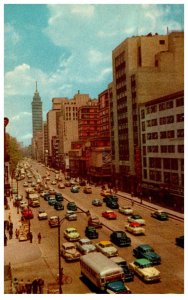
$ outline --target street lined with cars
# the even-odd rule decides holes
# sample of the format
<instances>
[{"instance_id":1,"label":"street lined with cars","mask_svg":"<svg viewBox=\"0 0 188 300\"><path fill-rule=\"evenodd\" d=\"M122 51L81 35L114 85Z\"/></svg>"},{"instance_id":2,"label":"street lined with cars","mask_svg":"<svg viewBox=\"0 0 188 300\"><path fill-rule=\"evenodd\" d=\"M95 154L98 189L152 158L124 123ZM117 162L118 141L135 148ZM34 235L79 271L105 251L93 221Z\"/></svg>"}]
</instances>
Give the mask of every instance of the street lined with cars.
<instances>
[{"instance_id":1,"label":"street lined with cars","mask_svg":"<svg viewBox=\"0 0 188 300\"><path fill-rule=\"evenodd\" d=\"M68 203L74 203L70 210L55 210L55 205L49 205L45 198L40 197L40 205L47 214L47 221L38 222L39 208L33 208L33 213L34 217L31 221L31 230L36 233L39 229L39 225L43 236L42 243L45 243L45 247L41 244L42 251L42 256L44 255L55 275L58 267L54 260L57 255L57 229L52 227L58 227L58 217L63 218L68 213L71 219L74 207L78 209L73 213L89 210L91 216L81 215L77 214L77 218L70 222L68 217L62 222L61 237L61 244L68 241L64 234L65 230L69 228L73 228L77 230L80 239L87 237L91 240L93 235L93 245L105 241L114 244L118 251L118 255L124 258L128 265L134 260L133 251L137 246L150 244L162 258L162 262L159 266L161 281L157 283L157 292L155 285L144 286L144 293L163 293L174 292L181 293L183 286L183 250L175 245L175 238L183 233L183 223L175 221L169 217L167 222L160 222L151 216L151 211L141 206L134 205L131 212L125 214L119 211L120 207L131 209L130 200L118 197L119 208L109 209L103 199L104 196L100 196L101 191L99 187L92 186L92 194L87 194L83 192L83 188L81 185L78 193L72 193L69 186L60 191L57 186L52 188L57 192L62 194L63 200L59 202L66 208ZM73 272L74 266L70 267L72 263L67 264L62 255L62 261L63 267L72 275L74 285L64 286L63 287L65 293L87 293L92 289L90 285L86 285L80 278L79 259L72 262L79 271ZM130 247L123 247L119 244L115 245L114 240L110 240L111 233L119 231L126 232L131 241ZM132 293L143 293L143 286L144 282L140 281L137 277L128 285ZM132 214L142 216L146 222L144 226L137 223L138 218L135 221L128 219ZM131 235L127 227L140 228L145 235ZM110 210L116 215L116 219L110 220L101 214ZM177 282L176 286L172 286L169 276L168 264L172 261L171 271L174 277L172 280ZM102 200L102 206L96 206L91 203L95 199ZM19 182L19 190L24 195L25 190L21 181ZM50 172L49 177L51 183L55 177L55 172ZM42 172L46 172L44 166ZM135 274L139 273L134 269ZM68 242L72 242L71 238ZM51 258L54 254L54 259ZM40 170L39 165L37 168Z\"/></svg>"}]
</instances>

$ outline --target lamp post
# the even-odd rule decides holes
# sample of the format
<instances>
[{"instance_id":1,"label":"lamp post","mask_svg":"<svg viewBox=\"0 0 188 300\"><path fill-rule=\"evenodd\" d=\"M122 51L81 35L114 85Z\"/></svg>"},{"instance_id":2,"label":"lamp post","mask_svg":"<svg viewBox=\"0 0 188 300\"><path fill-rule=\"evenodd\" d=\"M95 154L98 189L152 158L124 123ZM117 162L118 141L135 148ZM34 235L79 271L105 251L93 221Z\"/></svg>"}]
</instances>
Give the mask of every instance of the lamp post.
<instances>
[{"instance_id":1,"label":"lamp post","mask_svg":"<svg viewBox=\"0 0 188 300\"><path fill-rule=\"evenodd\" d=\"M64 216L61 220L58 215L58 263L59 275L59 279L58 277L59 281L58 280L59 288L59 294L62 294L62 275L61 258L61 240L60 236L61 232L60 230L62 222L65 220L66 216ZM79 213L83 213L87 215L88 217L90 214L89 210L87 211L83 211L77 212L77 214ZM72 213L74 213L73 211Z\"/></svg>"}]
</instances>

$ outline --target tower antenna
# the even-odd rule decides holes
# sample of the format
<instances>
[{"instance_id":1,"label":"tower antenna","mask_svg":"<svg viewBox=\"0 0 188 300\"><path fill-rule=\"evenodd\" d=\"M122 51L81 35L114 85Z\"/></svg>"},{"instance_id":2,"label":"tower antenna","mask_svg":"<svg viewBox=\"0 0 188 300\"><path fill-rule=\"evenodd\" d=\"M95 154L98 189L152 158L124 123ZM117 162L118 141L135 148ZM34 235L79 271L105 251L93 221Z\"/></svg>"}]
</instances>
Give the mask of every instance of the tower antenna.
<instances>
[{"instance_id":1,"label":"tower antenna","mask_svg":"<svg viewBox=\"0 0 188 300\"><path fill-rule=\"evenodd\" d=\"M38 92L37 87L37 80L36 83L36 92Z\"/></svg>"}]
</instances>

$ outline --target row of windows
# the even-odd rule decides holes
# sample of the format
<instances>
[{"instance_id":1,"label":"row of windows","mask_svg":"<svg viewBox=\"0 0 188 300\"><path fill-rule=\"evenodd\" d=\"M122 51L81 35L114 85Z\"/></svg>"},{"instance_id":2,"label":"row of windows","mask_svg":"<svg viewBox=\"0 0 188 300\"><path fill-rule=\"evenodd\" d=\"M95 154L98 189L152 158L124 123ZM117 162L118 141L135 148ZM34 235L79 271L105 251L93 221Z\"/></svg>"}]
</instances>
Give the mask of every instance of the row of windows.
<instances>
[{"instance_id":1,"label":"row of windows","mask_svg":"<svg viewBox=\"0 0 188 300\"><path fill-rule=\"evenodd\" d=\"M180 183L182 187L184 184L184 177L182 174L181 177L177 173L165 172L163 173L159 171L150 170L149 173L149 180L160 182L162 182L162 174L164 179L163 183L164 182L166 184L178 185L179 187ZM148 177L147 170L144 169L144 173L143 175L145 180Z\"/></svg>"},{"instance_id":2,"label":"row of windows","mask_svg":"<svg viewBox=\"0 0 188 300\"><path fill-rule=\"evenodd\" d=\"M149 157L148 162L149 168L159 169L170 170L177 171L178 169L178 162L179 160L175 158L165 158L153 157ZM147 159L145 156L143 159L143 167L146 168L147 166ZM184 163L183 165L184 160L182 158L181 161L181 170L183 173L184 169Z\"/></svg>"},{"instance_id":3,"label":"row of windows","mask_svg":"<svg viewBox=\"0 0 188 300\"><path fill-rule=\"evenodd\" d=\"M175 138L175 132L174 130L170 130L168 131L162 131L158 133L159 132L155 132L147 133L147 140L155 140L159 138L160 135L160 139L173 138ZM178 129L177 132L177 138L185 137L184 136L184 129ZM146 135L144 134L142 134L142 142L145 143L146 143Z\"/></svg>"},{"instance_id":4,"label":"row of windows","mask_svg":"<svg viewBox=\"0 0 188 300\"><path fill-rule=\"evenodd\" d=\"M174 123L174 120L175 116L171 115L169 116L161 117L159 120L159 124L162 125L164 125ZM152 120L147 120L147 127L157 126L158 124L158 119L150 119ZM184 120L184 113L180 113L182 114L177 114L176 117L176 122L183 122ZM145 128L145 122L142 122L142 131L143 131L147 130Z\"/></svg>"},{"instance_id":5,"label":"row of windows","mask_svg":"<svg viewBox=\"0 0 188 300\"><path fill-rule=\"evenodd\" d=\"M161 146L155 145L151 146L148 146L147 149L147 153L158 153L160 151L162 153L176 153L176 146L174 145L163 145ZM177 145L177 152L180 153L184 153L184 145ZM143 155L146 155L146 147L143 147Z\"/></svg>"}]
</instances>

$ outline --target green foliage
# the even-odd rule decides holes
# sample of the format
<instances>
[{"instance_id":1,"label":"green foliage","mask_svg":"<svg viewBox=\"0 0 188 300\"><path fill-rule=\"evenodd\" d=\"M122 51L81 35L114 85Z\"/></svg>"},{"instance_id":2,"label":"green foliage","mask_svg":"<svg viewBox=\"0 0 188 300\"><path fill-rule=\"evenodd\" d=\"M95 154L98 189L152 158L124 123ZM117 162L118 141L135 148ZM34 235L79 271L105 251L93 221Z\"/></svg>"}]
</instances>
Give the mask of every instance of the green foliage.
<instances>
[{"instance_id":1,"label":"green foliage","mask_svg":"<svg viewBox=\"0 0 188 300\"><path fill-rule=\"evenodd\" d=\"M16 139L8 134L6 134L6 139L7 153L10 157L10 173L11 173L15 170L18 163L23 157L22 150L21 146Z\"/></svg>"}]
</instances>

